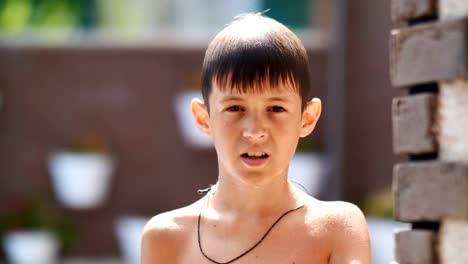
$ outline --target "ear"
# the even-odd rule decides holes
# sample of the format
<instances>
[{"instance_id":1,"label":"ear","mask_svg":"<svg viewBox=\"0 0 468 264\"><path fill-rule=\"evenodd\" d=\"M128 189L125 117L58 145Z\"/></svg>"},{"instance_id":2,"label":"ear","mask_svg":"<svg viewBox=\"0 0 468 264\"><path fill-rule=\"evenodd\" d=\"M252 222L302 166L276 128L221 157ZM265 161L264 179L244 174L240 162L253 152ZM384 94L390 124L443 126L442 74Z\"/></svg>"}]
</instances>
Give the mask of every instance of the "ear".
<instances>
[{"instance_id":1,"label":"ear","mask_svg":"<svg viewBox=\"0 0 468 264\"><path fill-rule=\"evenodd\" d=\"M198 98L194 98L191 102L191 108L192 114L197 125L197 128L204 134L208 136L212 135L211 134L211 131L209 125L209 120L207 108L205 104L199 99Z\"/></svg>"},{"instance_id":2,"label":"ear","mask_svg":"<svg viewBox=\"0 0 468 264\"><path fill-rule=\"evenodd\" d=\"M322 107L321 104L321 100L317 98L313 98L312 100L307 103L303 113L302 116L302 123L300 137L302 138L307 136L313 131L320 116Z\"/></svg>"}]
</instances>

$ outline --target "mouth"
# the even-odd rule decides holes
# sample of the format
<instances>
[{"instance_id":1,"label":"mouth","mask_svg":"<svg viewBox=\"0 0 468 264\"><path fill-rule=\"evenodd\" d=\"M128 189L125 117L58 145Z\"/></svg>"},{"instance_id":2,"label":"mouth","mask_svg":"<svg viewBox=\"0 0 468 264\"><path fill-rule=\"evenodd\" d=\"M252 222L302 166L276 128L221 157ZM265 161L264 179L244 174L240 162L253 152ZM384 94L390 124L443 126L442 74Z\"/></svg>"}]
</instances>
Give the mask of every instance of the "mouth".
<instances>
[{"instance_id":1,"label":"mouth","mask_svg":"<svg viewBox=\"0 0 468 264\"><path fill-rule=\"evenodd\" d=\"M267 162L268 158L269 160L269 156L267 153L261 152L247 152L240 155L241 159L246 165L254 167L260 166Z\"/></svg>"}]
</instances>

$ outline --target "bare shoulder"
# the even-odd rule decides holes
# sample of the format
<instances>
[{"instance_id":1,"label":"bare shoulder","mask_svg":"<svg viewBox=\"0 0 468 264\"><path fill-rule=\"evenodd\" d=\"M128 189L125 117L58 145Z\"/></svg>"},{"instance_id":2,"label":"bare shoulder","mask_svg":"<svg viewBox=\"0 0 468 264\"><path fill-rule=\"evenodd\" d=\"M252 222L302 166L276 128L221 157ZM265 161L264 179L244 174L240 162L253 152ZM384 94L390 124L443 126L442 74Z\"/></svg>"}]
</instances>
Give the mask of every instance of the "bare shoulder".
<instances>
[{"instance_id":1,"label":"bare shoulder","mask_svg":"<svg viewBox=\"0 0 468 264\"><path fill-rule=\"evenodd\" d=\"M343 227L362 227L367 228L365 218L362 212L357 206L353 204L348 202L336 201L328 202L330 201L322 201L312 198L310 203L308 205L307 216L312 219L319 219L323 224L327 225L327 229L332 226Z\"/></svg>"},{"instance_id":2,"label":"bare shoulder","mask_svg":"<svg viewBox=\"0 0 468 264\"><path fill-rule=\"evenodd\" d=\"M315 200L314 199L310 206L307 215L312 219L319 219L320 226L323 226L323 230L330 242L331 250L330 263L371 263L370 242L366 220L364 215L360 209L355 205L351 203L338 201L330 202Z\"/></svg>"},{"instance_id":3,"label":"bare shoulder","mask_svg":"<svg viewBox=\"0 0 468 264\"><path fill-rule=\"evenodd\" d=\"M181 208L159 214L151 218L147 223L144 230L146 232L174 231L176 232L182 230L186 222L191 219L196 215L196 210L194 210L195 203L186 207Z\"/></svg>"},{"instance_id":4,"label":"bare shoulder","mask_svg":"<svg viewBox=\"0 0 468 264\"><path fill-rule=\"evenodd\" d=\"M165 263L174 262L177 252L183 248L189 233L193 228L196 223L197 213L197 202L189 206L156 215L147 222L143 231L141 246L142 263Z\"/></svg>"},{"instance_id":5,"label":"bare shoulder","mask_svg":"<svg viewBox=\"0 0 468 264\"><path fill-rule=\"evenodd\" d=\"M340 201L326 202L321 201L324 214L331 223L338 225L342 227L359 227L359 226L367 228L367 227L364 215L360 209L355 205L351 203L347 202Z\"/></svg>"}]
</instances>

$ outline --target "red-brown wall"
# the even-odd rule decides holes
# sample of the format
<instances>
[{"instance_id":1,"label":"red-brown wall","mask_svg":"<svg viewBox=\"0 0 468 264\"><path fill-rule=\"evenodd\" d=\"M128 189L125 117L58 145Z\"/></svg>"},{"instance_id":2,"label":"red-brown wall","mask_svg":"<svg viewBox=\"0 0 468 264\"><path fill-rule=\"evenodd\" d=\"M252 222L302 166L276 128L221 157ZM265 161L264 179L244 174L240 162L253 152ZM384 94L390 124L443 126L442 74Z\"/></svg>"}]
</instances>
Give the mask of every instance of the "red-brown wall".
<instances>
[{"instance_id":1,"label":"red-brown wall","mask_svg":"<svg viewBox=\"0 0 468 264\"><path fill-rule=\"evenodd\" d=\"M151 215L188 204L197 198L196 190L215 182L217 175L216 155L214 150L198 150L185 145L180 136L173 109L174 96L192 83L199 73L204 53L204 48L124 47L46 47L32 46L14 47L2 46L0 50L0 91L4 96L4 105L0 113L0 200L8 200L12 193L26 194L41 193L62 213L76 224L80 241L68 254L95 256L118 255L117 243L113 235L113 221L119 216L128 214ZM109 199L103 207L91 210L79 211L63 208L56 202L47 169L46 161L48 153L58 148L70 145L76 138L92 130L96 131L107 138L118 163ZM316 96L323 97L326 77L326 50L311 50L310 54L313 85L316 89ZM315 137L322 141L321 127L319 123ZM8 205L0 206L0 214L6 212Z\"/></svg>"}]
</instances>

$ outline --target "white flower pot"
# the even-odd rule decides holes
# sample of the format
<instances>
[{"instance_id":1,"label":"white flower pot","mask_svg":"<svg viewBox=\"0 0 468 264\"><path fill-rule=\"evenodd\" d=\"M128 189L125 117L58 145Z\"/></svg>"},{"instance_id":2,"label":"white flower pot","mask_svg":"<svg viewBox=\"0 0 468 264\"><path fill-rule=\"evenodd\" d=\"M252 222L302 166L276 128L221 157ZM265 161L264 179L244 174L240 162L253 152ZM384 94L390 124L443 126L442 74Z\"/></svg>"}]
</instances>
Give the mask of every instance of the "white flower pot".
<instances>
[{"instance_id":1,"label":"white flower pot","mask_svg":"<svg viewBox=\"0 0 468 264\"><path fill-rule=\"evenodd\" d=\"M59 201L66 207L77 209L94 208L102 205L105 201L109 192L112 174L114 170L114 159L110 155L98 153L85 153L63 152L57 152L49 155L49 168L55 193Z\"/></svg>"},{"instance_id":2,"label":"white flower pot","mask_svg":"<svg viewBox=\"0 0 468 264\"><path fill-rule=\"evenodd\" d=\"M135 264L140 263L141 250L141 246L142 232L149 218L142 217L136 216L122 216L117 219L114 223L114 232L117 239L120 250L124 260L126 264Z\"/></svg>"},{"instance_id":3,"label":"white flower pot","mask_svg":"<svg viewBox=\"0 0 468 264\"><path fill-rule=\"evenodd\" d=\"M59 245L56 238L48 232L44 231L17 231L13 232L7 233L3 239L3 244L8 263L19 264L29 264L33 263L38 264L49 264L58 263L58 257Z\"/></svg>"},{"instance_id":4,"label":"white flower pot","mask_svg":"<svg viewBox=\"0 0 468 264\"><path fill-rule=\"evenodd\" d=\"M192 114L191 109L191 101L193 98L197 98L201 99L202 97L201 93L196 91L185 91L176 95L174 106L176 114L178 126L184 142L189 145L198 148L212 148L213 146L212 138L203 134L203 133L198 130L197 126Z\"/></svg>"},{"instance_id":5,"label":"white flower pot","mask_svg":"<svg viewBox=\"0 0 468 264\"><path fill-rule=\"evenodd\" d=\"M288 177L292 182L296 184L301 184L297 187L301 188L304 187L309 195L314 196L318 195L320 191L321 186L326 170L323 155L311 152L310 153L298 152L293 157L290 162L288 173Z\"/></svg>"}]
</instances>

